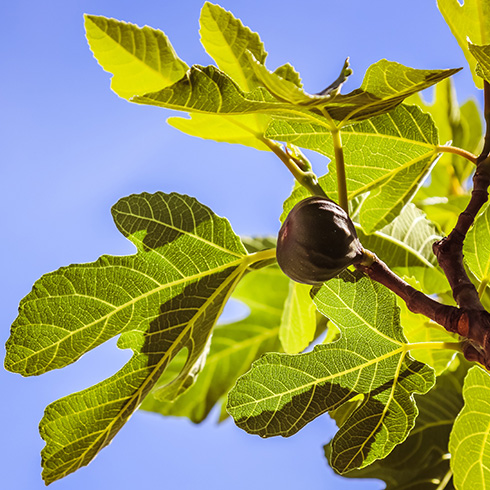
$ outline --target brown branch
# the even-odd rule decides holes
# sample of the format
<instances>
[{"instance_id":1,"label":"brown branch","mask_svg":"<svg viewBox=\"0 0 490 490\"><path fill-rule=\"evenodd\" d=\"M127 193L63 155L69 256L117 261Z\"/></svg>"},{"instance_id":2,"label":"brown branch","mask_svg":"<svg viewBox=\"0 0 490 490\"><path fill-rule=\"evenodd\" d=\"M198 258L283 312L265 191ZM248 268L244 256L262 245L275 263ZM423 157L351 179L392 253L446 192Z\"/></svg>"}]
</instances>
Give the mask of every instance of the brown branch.
<instances>
[{"instance_id":1,"label":"brown branch","mask_svg":"<svg viewBox=\"0 0 490 490\"><path fill-rule=\"evenodd\" d=\"M490 183L490 161L488 157L490 150L490 85L485 81L484 86L484 94L485 106L484 110L485 118L487 124L484 147L477 159L477 166L473 181L473 188L470 200L465 210L461 213L455 226L449 235L433 245L433 251L450 284L454 299L460 307L475 310L483 310L477 290L470 280L463 263L463 244L467 234L481 208L488 201L488 187Z\"/></svg>"},{"instance_id":2,"label":"brown branch","mask_svg":"<svg viewBox=\"0 0 490 490\"><path fill-rule=\"evenodd\" d=\"M356 268L366 274L373 280L385 286L400 297L406 304L409 310L415 313L423 314L432 320L441 325L449 331L459 333L460 327L458 325L461 314L459 309L453 306L442 304L431 298L420 291L414 288L394 273L385 263L375 256L374 261L369 265L357 264Z\"/></svg>"},{"instance_id":3,"label":"brown branch","mask_svg":"<svg viewBox=\"0 0 490 490\"><path fill-rule=\"evenodd\" d=\"M373 280L387 287L401 298L406 304L409 310L415 313L424 315L433 321L444 327L447 331L455 333L469 340L463 350L465 356L468 360L477 361L484 365L487 369L490 369L490 313L482 309L473 310L468 308L460 308L440 303L411 286L399 277L383 262L368 251L372 260L364 263L356 264L356 268L366 274Z\"/></svg>"},{"instance_id":4,"label":"brown branch","mask_svg":"<svg viewBox=\"0 0 490 490\"><path fill-rule=\"evenodd\" d=\"M486 124L486 130L483 149L476 161L477 166L473 181L473 188L470 200L466 208L459 216L455 226L448 236L433 244L434 253L449 282L455 300L459 307L460 315L458 333L469 340L464 350L465 357L470 360L478 361L490 369L490 315L482 305L477 291L470 279L465 269L463 259L463 245L467 234L484 204L488 201L488 189L490 181L490 86L485 80L484 85L484 116Z\"/></svg>"},{"instance_id":5,"label":"brown branch","mask_svg":"<svg viewBox=\"0 0 490 490\"><path fill-rule=\"evenodd\" d=\"M461 213L455 226L449 235L433 245L433 251L450 284L454 299L460 307L478 310L483 310L477 290L471 282L463 264L463 244L467 234L479 212L488 199L488 187L490 183L490 86L485 80L484 85L484 115L486 123L486 131L483 150L476 160L477 165L475 174L473 178L473 188L470 200L465 210Z\"/></svg>"},{"instance_id":6,"label":"brown branch","mask_svg":"<svg viewBox=\"0 0 490 490\"><path fill-rule=\"evenodd\" d=\"M490 174L487 159L478 164L473 180L474 185L471 198L465 210L459 215L457 223L448 236L433 244L433 251L450 284L454 299L460 307L471 309L483 309L476 288L470 280L463 263L463 244L467 234L481 208L488 201L488 187L490 183Z\"/></svg>"}]
</instances>

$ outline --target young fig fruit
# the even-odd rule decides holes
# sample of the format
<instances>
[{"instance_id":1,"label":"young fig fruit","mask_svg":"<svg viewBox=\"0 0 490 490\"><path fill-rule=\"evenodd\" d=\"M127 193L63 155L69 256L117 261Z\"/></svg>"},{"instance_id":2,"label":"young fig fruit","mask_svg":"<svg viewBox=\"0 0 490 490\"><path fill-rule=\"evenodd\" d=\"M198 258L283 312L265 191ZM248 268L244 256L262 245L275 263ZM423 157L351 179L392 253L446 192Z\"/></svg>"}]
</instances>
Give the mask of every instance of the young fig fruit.
<instances>
[{"instance_id":1,"label":"young fig fruit","mask_svg":"<svg viewBox=\"0 0 490 490\"><path fill-rule=\"evenodd\" d=\"M279 231L276 255L279 266L286 275L297 282L312 285L319 285L335 276L347 267L360 261L363 256L363 248L357 236L354 225L346 212L334 202L326 198L318 196L314 196L302 200L292 208Z\"/></svg>"}]
</instances>

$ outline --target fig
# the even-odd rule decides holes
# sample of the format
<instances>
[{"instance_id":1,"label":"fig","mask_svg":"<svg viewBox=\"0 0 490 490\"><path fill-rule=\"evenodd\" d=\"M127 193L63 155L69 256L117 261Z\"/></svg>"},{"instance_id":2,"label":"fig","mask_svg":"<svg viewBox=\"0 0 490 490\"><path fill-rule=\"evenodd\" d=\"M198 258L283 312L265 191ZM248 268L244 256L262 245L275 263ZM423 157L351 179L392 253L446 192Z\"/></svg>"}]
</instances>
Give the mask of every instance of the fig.
<instances>
[{"instance_id":1,"label":"fig","mask_svg":"<svg viewBox=\"0 0 490 490\"><path fill-rule=\"evenodd\" d=\"M324 197L314 196L302 200L292 208L279 231L276 254L278 263L283 272L294 281L311 285L319 285L335 276L350 265L360 262L363 257L363 248L357 236L354 225L346 212L334 202Z\"/></svg>"}]
</instances>

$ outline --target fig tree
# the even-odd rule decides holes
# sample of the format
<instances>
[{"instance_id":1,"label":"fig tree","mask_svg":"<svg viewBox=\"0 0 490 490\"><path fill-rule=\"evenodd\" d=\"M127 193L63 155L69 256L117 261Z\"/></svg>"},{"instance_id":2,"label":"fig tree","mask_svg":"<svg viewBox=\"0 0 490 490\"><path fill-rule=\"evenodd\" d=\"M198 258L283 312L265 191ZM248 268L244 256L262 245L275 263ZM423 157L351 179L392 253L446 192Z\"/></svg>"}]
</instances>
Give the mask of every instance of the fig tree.
<instances>
[{"instance_id":1,"label":"fig tree","mask_svg":"<svg viewBox=\"0 0 490 490\"><path fill-rule=\"evenodd\" d=\"M354 225L346 212L339 205L324 197L314 196L305 199L294 206L285 220L279 232L277 244L277 260L280 267L285 274L296 282L313 285L319 285L335 276L347 267L360 261L363 256L363 248L357 236Z\"/></svg>"}]
</instances>

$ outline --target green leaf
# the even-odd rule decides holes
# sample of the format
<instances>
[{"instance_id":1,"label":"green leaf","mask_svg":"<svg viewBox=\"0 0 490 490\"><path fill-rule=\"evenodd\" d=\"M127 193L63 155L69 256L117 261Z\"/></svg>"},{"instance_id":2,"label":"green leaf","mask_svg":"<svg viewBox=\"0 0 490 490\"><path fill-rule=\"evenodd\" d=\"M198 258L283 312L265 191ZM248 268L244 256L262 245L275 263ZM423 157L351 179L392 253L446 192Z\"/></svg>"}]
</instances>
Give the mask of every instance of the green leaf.
<instances>
[{"instance_id":1,"label":"green leaf","mask_svg":"<svg viewBox=\"0 0 490 490\"><path fill-rule=\"evenodd\" d=\"M42 277L22 301L7 344L6 369L25 375L35 375L70 364L86 352L119 334L118 347L133 350L133 356L125 366L110 378L92 387L59 400L48 406L40 425L40 432L47 444L42 453L45 482L50 483L89 463L98 452L110 442L155 384L171 360L184 348L188 351L187 359L181 371L165 388L166 397L175 397L191 384L205 357L212 328L234 287L256 257L248 256L240 240L233 232L228 221L213 214L209 209L188 196L160 193L135 195L120 200L112 209L115 222L119 230L137 246L137 253L130 256L104 256L94 263L68 266Z\"/></svg>"},{"instance_id":2,"label":"green leaf","mask_svg":"<svg viewBox=\"0 0 490 490\"><path fill-rule=\"evenodd\" d=\"M439 198L434 197L417 203L424 211L432 223L437 223L438 228L441 230L443 235L448 235L454 227L460 214L466 207L470 198L469 194L456 196L450 196L446 198ZM430 175L432 179L437 179L442 172L436 172Z\"/></svg>"},{"instance_id":3,"label":"green leaf","mask_svg":"<svg viewBox=\"0 0 490 490\"><path fill-rule=\"evenodd\" d=\"M364 247L372 251L396 273L401 276L407 278L413 277L418 281L427 294L433 294L448 291L450 287L444 274L438 265L437 260L432 250L433 243L441 238L434 224L426 219L425 214L410 202L391 223L373 234L367 235L357 226L357 230L359 238Z\"/></svg>"},{"instance_id":4,"label":"green leaf","mask_svg":"<svg viewBox=\"0 0 490 490\"><path fill-rule=\"evenodd\" d=\"M427 294L433 294L449 291L450 287L446 277L438 265L437 260L432 250L432 244L441 238L438 234L435 225L426 219L424 213L410 202L395 220L381 230L371 235L365 235L362 230L358 228L358 235L364 247L372 251L396 273L414 286L417 290L422 290ZM401 322L404 333L410 343L425 342L454 342L455 338L444 329L424 316L410 312L403 301L396 299L401 311ZM429 349L415 349L411 353L415 359L432 367L438 376L444 371L454 356L454 352L446 349Z\"/></svg>"},{"instance_id":5,"label":"green leaf","mask_svg":"<svg viewBox=\"0 0 490 490\"><path fill-rule=\"evenodd\" d=\"M198 65L193 65L183 78L174 84L159 91L131 98L133 102L189 112L237 115L256 113L265 113L288 108L288 104L281 104L263 89L257 89L252 92L244 93L230 77L218 69L212 66L203 67Z\"/></svg>"},{"instance_id":6,"label":"green leaf","mask_svg":"<svg viewBox=\"0 0 490 490\"><path fill-rule=\"evenodd\" d=\"M476 45L469 42L468 45L470 52L478 62L475 68L475 73L480 77L490 83L490 44L485 45L481 46ZM490 35L489 40L490 42Z\"/></svg>"},{"instance_id":7,"label":"green leaf","mask_svg":"<svg viewBox=\"0 0 490 490\"><path fill-rule=\"evenodd\" d=\"M287 63L275 69L274 73L280 77L292 83L301 89L303 87L301 78L298 72L294 68L291 64ZM254 55L256 59L258 57Z\"/></svg>"},{"instance_id":8,"label":"green leaf","mask_svg":"<svg viewBox=\"0 0 490 490\"><path fill-rule=\"evenodd\" d=\"M313 95L307 94L302 88L295 83L281 77L278 72L270 72L263 63L254 61L251 55L250 60L255 71L256 76L274 97L283 102L289 102L293 105L309 107L315 113L341 122L340 128L349 121L361 120L388 112L394 108L409 96L430 86L456 73L459 69L445 70L418 70L385 60L381 60L369 67L360 88L346 95L339 94L339 90L351 72L347 59L338 78L321 93Z\"/></svg>"},{"instance_id":9,"label":"green leaf","mask_svg":"<svg viewBox=\"0 0 490 490\"><path fill-rule=\"evenodd\" d=\"M257 59L250 51L248 54L248 60L257 78L261 83L271 94L279 100L290 103L293 105L308 106L325 105L332 96L335 95L352 71L349 66L347 59L337 80L319 94L312 95L305 92L300 84L295 76L292 81L288 79L291 74L289 70L285 73L288 78L281 76L284 72L284 67L272 72L265 67L264 62Z\"/></svg>"},{"instance_id":10,"label":"green leaf","mask_svg":"<svg viewBox=\"0 0 490 490\"><path fill-rule=\"evenodd\" d=\"M221 71L211 66L205 67L194 65L183 78L174 84L159 91L131 98L133 102L158 106L182 111L220 114L273 113L276 118L296 118L316 121L328 128L332 128L332 119L342 121L341 126L351 120L359 120L388 112L402 102L405 98L438 82L457 72L459 70L417 70L383 60L368 68L362 88L347 95L318 96L318 104L307 106L300 105L303 96L276 99L266 88L259 87L251 92L243 92L233 80ZM288 93L302 92L295 83L281 78L281 86L287 84ZM261 72L266 68L259 64L255 64ZM277 79L278 75L267 71L268 75ZM363 89L374 91L369 93Z\"/></svg>"},{"instance_id":11,"label":"green leaf","mask_svg":"<svg viewBox=\"0 0 490 490\"><path fill-rule=\"evenodd\" d=\"M437 0L438 7L463 51L472 72L474 81L478 88L483 88L483 83L476 73L476 61L469 51L468 46L468 39L475 44L481 45L490 44L490 6L487 0L466 0L462 3L457 0Z\"/></svg>"},{"instance_id":12,"label":"green leaf","mask_svg":"<svg viewBox=\"0 0 490 490\"><path fill-rule=\"evenodd\" d=\"M156 91L172 84L183 77L188 68L186 64L178 58L172 46L163 32L146 26L142 28L132 24L99 16L85 15L85 26L87 39L94 56L102 67L107 71L113 74L111 85L112 90L121 97L128 99L135 95L142 95L146 93Z\"/></svg>"},{"instance_id":13,"label":"green leaf","mask_svg":"<svg viewBox=\"0 0 490 490\"><path fill-rule=\"evenodd\" d=\"M407 356L406 343L400 324L395 296L388 290L359 273L345 272L328 282L314 292L314 300L319 310L341 329L342 334L338 341L316 346L313 352L298 355L278 354L267 354L253 364L251 370L239 379L229 395L228 410L239 427L249 432L266 437L277 435L290 436L316 417L328 411L334 410L355 397L362 396L362 403L347 419L332 441L332 466L340 473L365 466L390 453L394 447L405 439L413 425L417 412L412 393L426 393L434 383L433 370Z\"/></svg>"},{"instance_id":14,"label":"green leaf","mask_svg":"<svg viewBox=\"0 0 490 490\"><path fill-rule=\"evenodd\" d=\"M246 92L255 88L259 85L245 53L249 49L258 59L265 61L266 53L258 35L245 26L229 12L219 6L206 2L202 8L200 21L201 27L201 42L210 56L214 58L219 68L234 80L240 88ZM172 126L189 135L216 141L249 146L262 151L271 151L262 141L263 134L270 121L270 116L263 114L251 114L230 116L193 113L189 119L178 117L169 118L167 122Z\"/></svg>"},{"instance_id":15,"label":"green leaf","mask_svg":"<svg viewBox=\"0 0 490 490\"><path fill-rule=\"evenodd\" d=\"M462 132L460 108L458 103L456 91L452 79L449 78L442 81L435 86L433 99L431 103L426 103L419 93L415 94L406 100L406 104L414 103L420 107L423 111L431 115L437 128L440 142L445 143L450 142L458 146L460 142L456 140ZM446 155L451 158L454 155Z\"/></svg>"},{"instance_id":16,"label":"green leaf","mask_svg":"<svg viewBox=\"0 0 490 490\"><path fill-rule=\"evenodd\" d=\"M243 236L241 238L242 242L249 253L263 252L267 254L267 251L272 252L268 258L261 260L257 261L250 265L250 269L257 269L271 265L277 264L274 250L275 251L277 240L276 236L253 237Z\"/></svg>"},{"instance_id":17,"label":"green leaf","mask_svg":"<svg viewBox=\"0 0 490 490\"><path fill-rule=\"evenodd\" d=\"M455 140L458 146L475 154L479 153L482 147L483 133L482 117L480 109L476 99L468 99L460 108L460 118L462 130L461 140L459 140L456 135ZM467 161L460 159L460 162L464 161L466 169L464 173L459 170L461 180L463 181L469 177L473 171L472 165Z\"/></svg>"},{"instance_id":18,"label":"green leaf","mask_svg":"<svg viewBox=\"0 0 490 490\"><path fill-rule=\"evenodd\" d=\"M275 248L277 243L277 236L257 236L259 237L242 236L241 239L242 242L249 253L253 253L264 250L268 249Z\"/></svg>"},{"instance_id":19,"label":"green leaf","mask_svg":"<svg viewBox=\"0 0 490 490\"><path fill-rule=\"evenodd\" d=\"M271 119L267 116L262 114L258 115L251 114L241 115L214 115L210 114L192 113L189 119L178 117L171 117L167 119L169 125L191 136L222 142L247 146L263 151L270 151L269 147L263 143L263 135Z\"/></svg>"},{"instance_id":20,"label":"green leaf","mask_svg":"<svg viewBox=\"0 0 490 490\"><path fill-rule=\"evenodd\" d=\"M463 253L466 264L480 283L488 284L490 281L490 243L489 239L490 229L490 209L487 204L482 212L478 215L471 230L468 233L463 245Z\"/></svg>"},{"instance_id":21,"label":"green leaf","mask_svg":"<svg viewBox=\"0 0 490 490\"><path fill-rule=\"evenodd\" d=\"M421 314L415 314L410 311L402 300L396 300L401 311L400 317L403 327L404 333L410 343L427 343L458 342L457 336L451 334L438 324L431 322L428 318ZM428 365L434 369L436 376L441 375L448 367L455 355L455 352L448 349L433 348L432 350L429 345L426 349L414 349L411 353L412 357L421 362ZM414 283L412 285L418 289L418 284Z\"/></svg>"},{"instance_id":22,"label":"green leaf","mask_svg":"<svg viewBox=\"0 0 490 490\"><path fill-rule=\"evenodd\" d=\"M207 52L216 62L218 67L235 81L243 91L248 92L259 86L258 82L247 52L251 52L256 59L264 63L267 55L259 35L243 25L241 21L220 6L206 2L201 10L200 23L201 27L200 31L202 44Z\"/></svg>"},{"instance_id":23,"label":"green leaf","mask_svg":"<svg viewBox=\"0 0 490 490\"><path fill-rule=\"evenodd\" d=\"M360 88L346 95L338 95L331 100L325 109L334 120L342 121L341 126L348 121L357 121L389 112L411 95L427 88L458 72L461 69L433 70L420 70L404 66L398 63L385 60L380 60L368 68Z\"/></svg>"},{"instance_id":24,"label":"green leaf","mask_svg":"<svg viewBox=\"0 0 490 490\"><path fill-rule=\"evenodd\" d=\"M421 112L418 107L401 105L391 112L366 121L343 127L341 131L346 169L348 196L350 200L369 191L370 195L363 202L360 212L360 224L367 233L371 233L382 228L395 218L415 193L429 172L437 155L435 150L438 142L437 131L430 116ZM315 123L308 123L297 121L273 121L265 134L270 138L290 142L300 147L316 151L332 159L336 156L330 130ZM336 170L334 165L330 164L328 174L320 179L320 183L332 199L336 200ZM300 196L292 195L292 201L297 201Z\"/></svg>"},{"instance_id":25,"label":"green leaf","mask_svg":"<svg viewBox=\"0 0 490 490\"><path fill-rule=\"evenodd\" d=\"M464 405L454 424L449 441L449 450L451 454L451 465L454 475L454 484L458 490L486 489L490 487L490 446L488 442L490 434L490 380L489 373L477 366L473 366L469 371L464 383L463 391Z\"/></svg>"},{"instance_id":26,"label":"green leaf","mask_svg":"<svg viewBox=\"0 0 490 490\"><path fill-rule=\"evenodd\" d=\"M284 351L290 354L298 353L302 351L311 343L314 338L316 330L316 308L310 296L311 286L305 285L290 281L289 286L289 293L286 300L281 320L279 335Z\"/></svg>"},{"instance_id":27,"label":"green leaf","mask_svg":"<svg viewBox=\"0 0 490 490\"><path fill-rule=\"evenodd\" d=\"M405 442L395 448L392 453L382 460L377 461L368 467L350 472L343 476L351 478L376 478L384 480L387 485L385 490L449 490L454 489L451 479L450 460L448 453L448 440L455 419L463 404L461 393L464 377L468 369L467 363L463 361L457 368L449 371L437 378L437 385L427 394L416 398L419 413L414 427ZM329 458L330 446L326 445L325 450L327 458Z\"/></svg>"},{"instance_id":28,"label":"green leaf","mask_svg":"<svg viewBox=\"0 0 490 490\"><path fill-rule=\"evenodd\" d=\"M288 292L288 280L276 266L248 273L238 285L232 297L246 304L250 309L250 314L243 320L229 324L219 325L214 329L210 350L203 369L192 386L175 400L165 401L165 387L181 370L184 364L185 357L171 364L142 405L141 409L158 412L164 415L189 417L193 422L198 423L205 419L215 404L224 397L234 384L237 378L249 369L252 362L265 352L281 350L278 335L283 305Z\"/></svg>"},{"instance_id":29,"label":"green leaf","mask_svg":"<svg viewBox=\"0 0 490 490\"><path fill-rule=\"evenodd\" d=\"M440 142L464 149L475 154L479 151L482 135L481 117L475 100L471 99L460 106L457 99L457 95L451 79L446 79L436 86L433 100L430 104L425 102L418 93L406 101L417 104L425 112L430 113L438 130ZM454 153L443 153L431 173L431 179L429 184L422 187L415 198L418 202L427 198L432 203L434 197L438 196L448 199L462 195L465 191L467 182L475 166L466 159ZM423 208L428 212L428 205ZM435 221L440 225L440 220Z\"/></svg>"}]
</instances>

